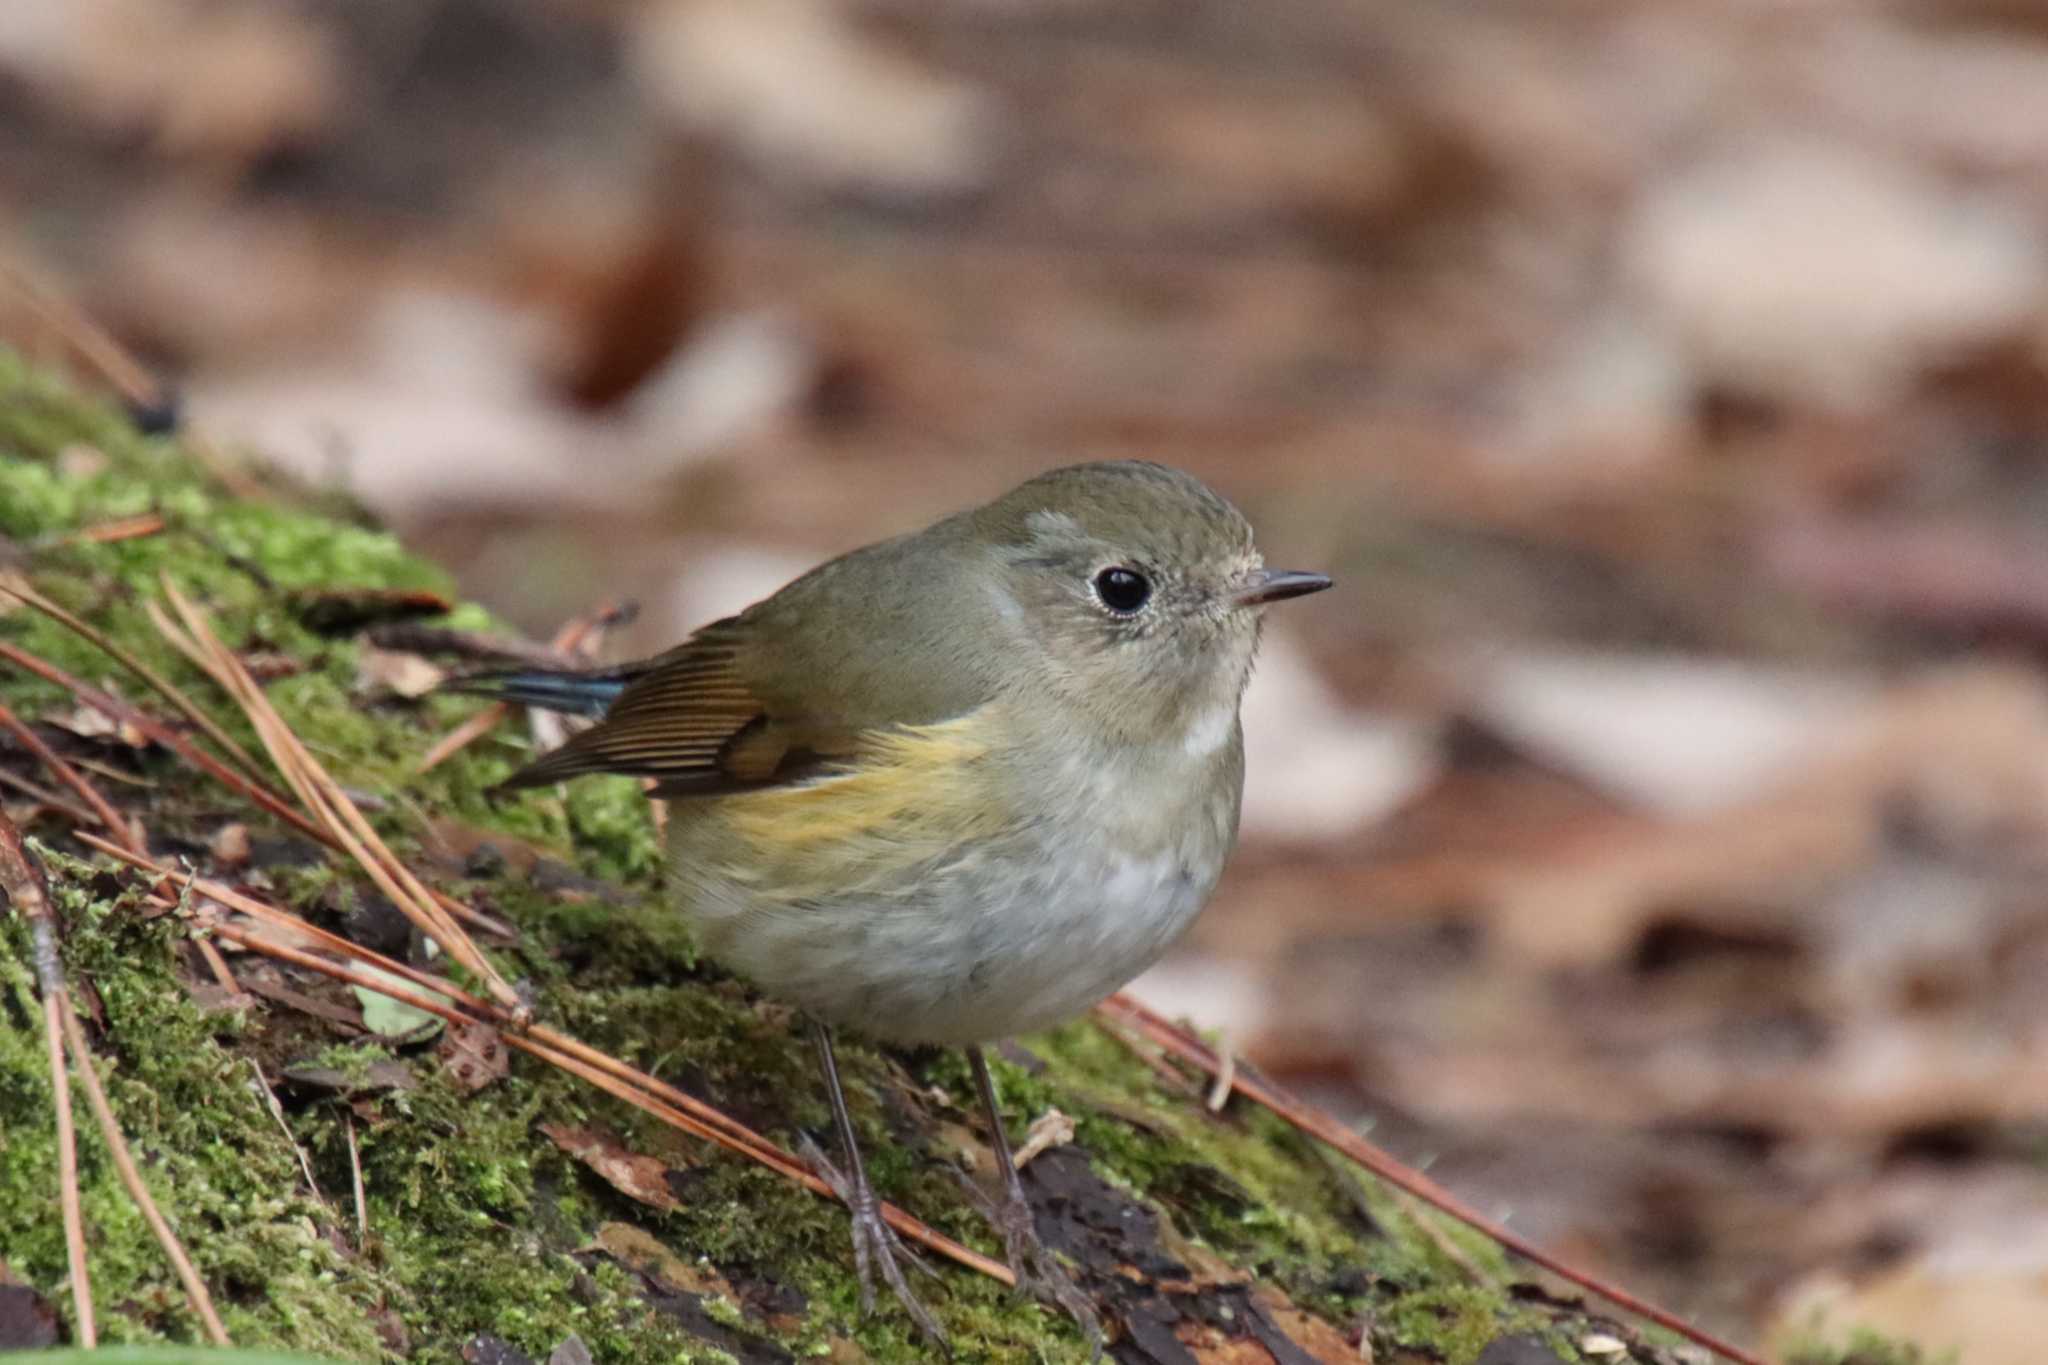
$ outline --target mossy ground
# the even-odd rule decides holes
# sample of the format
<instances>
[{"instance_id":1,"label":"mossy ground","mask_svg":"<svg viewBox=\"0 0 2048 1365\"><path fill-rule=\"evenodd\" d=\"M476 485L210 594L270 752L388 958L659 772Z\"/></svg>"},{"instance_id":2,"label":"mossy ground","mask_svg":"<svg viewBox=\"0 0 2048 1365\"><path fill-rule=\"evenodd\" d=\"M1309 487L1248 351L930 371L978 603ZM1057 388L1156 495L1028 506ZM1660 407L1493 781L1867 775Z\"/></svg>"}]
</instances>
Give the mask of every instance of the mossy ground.
<instances>
[{"instance_id":1,"label":"mossy ground","mask_svg":"<svg viewBox=\"0 0 2048 1365\"><path fill-rule=\"evenodd\" d=\"M704 1148L530 1058L478 1093L457 1093L424 1053L409 1058L418 1085L406 1091L289 1095L284 1130L254 1081L299 1060L366 1063L372 1052L285 1008L209 1013L188 990L176 917L146 918L126 880L53 853L69 973L96 993L99 1056L124 1128L239 1342L344 1359L457 1360L464 1341L486 1332L539 1359L573 1333L603 1362L800 1358L930 1359L893 1307L859 1322L843 1211L746 1162ZM807 1052L785 1015L699 962L649 903L659 862L644 803L628 782L581 783L566 797L499 802L485 795L527 752L510 728L420 779L411 769L427 745L474 706L456 698L374 704L357 689L357 645L311 632L290 607L293 588L448 588L443 575L351 517L224 500L176 449L0 356L0 530L34 583L211 705L209 685L149 627L143 608L164 572L209 609L230 645L294 659L297 671L269 684L277 706L347 786L387 798L380 824L400 852L417 857L426 814L541 847L622 892L614 898L561 894L511 871L469 880L463 892L520 927L499 963L533 985L543 1018L706 1096L783 1139L829 1130ZM1044 1068L1000 1067L1013 1125L1052 1104L1076 1116L1089 1178L1161 1215L1165 1227L1345 1333L1370 1322L1380 1358L1468 1365L1499 1335L1533 1331L1569 1360L1581 1319L1478 1287L1393 1204L1368 1189L1371 1217L1301 1136L1246 1105L1215 1116L1176 1092L1090 1024L1027 1043ZM0 1261L68 1313L49 1095L23 926L0 918ZM843 1060L881 1189L954 1236L994 1252L994 1240L943 1167L972 1123L966 1070L950 1055L889 1055L851 1043ZM102 1335L115 1343L194 1339L175 1281L89 1130L82 1175ZM1079 1360L1085 1353L1072 1327L974 1274L948 1269L928 1292L965 1360ZM261 836L286 832L159 752L128 757L144 787L122 786L159 846L244 820ZM679 1207L661 1214L614 1192L541 1135L540 1123L600 1123L668 1164ZM693 1315L596 1242L615 1224L636 1224L712 1286ZM0 635L94 682L118 677L96 650L30 611L0 614ZM345 873L287 864L270 872L278 898L325 914L361 895ZM0 666L0 698L29 719L72 707L61 690ZM110 544L71 538L81 528L151 510L167 517L164 533ZM360 1149L369 1236L357 1239L350 1197L349 1131ZM230 706L213 707L237 739L256 745ZM463 606L448 624L484 628L485 614ZM321 1194L308 1190L293 1143L308 1156ZM61 821L31 830L62 849ZM1489 1247L1470 1254L1502 1272Z\"/></svg>"}]
</instances>

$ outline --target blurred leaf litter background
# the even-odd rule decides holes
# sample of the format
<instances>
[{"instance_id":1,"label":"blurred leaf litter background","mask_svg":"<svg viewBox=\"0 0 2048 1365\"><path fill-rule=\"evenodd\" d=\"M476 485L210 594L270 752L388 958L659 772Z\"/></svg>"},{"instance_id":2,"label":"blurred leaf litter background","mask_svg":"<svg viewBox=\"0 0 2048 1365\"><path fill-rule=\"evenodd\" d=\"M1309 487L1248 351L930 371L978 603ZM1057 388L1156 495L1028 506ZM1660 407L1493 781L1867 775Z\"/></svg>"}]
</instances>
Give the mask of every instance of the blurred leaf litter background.
<instances>
[{"instance_id":1,"label":"blurred leaf litter background","mask_svg":"<svg viewBox=\"0 0 2048 1365\"><path fill-rule=\"evenodd\" d=\"M1140 987L1538 1237L1734 1331L1784 1334L1869 1320L1985 1362L2030 1361L2048 1332L2048 676L2048 12L2016 1L1472 0L422 0L11 0L0 8L0 259L72 301L176 382L188 418L250 457L354 497L536 635L611 597L644 604L620 652L656 648L828 554L912 526L1056 462L1139 455L1192 468L1245 505L1274 560L1330 569L1342 588L1275 626L1249 706L1251 769L1244 853L1190 943ZM47 316L0 294L0 340L63 365Z\"/></svg>"}]
</instances>

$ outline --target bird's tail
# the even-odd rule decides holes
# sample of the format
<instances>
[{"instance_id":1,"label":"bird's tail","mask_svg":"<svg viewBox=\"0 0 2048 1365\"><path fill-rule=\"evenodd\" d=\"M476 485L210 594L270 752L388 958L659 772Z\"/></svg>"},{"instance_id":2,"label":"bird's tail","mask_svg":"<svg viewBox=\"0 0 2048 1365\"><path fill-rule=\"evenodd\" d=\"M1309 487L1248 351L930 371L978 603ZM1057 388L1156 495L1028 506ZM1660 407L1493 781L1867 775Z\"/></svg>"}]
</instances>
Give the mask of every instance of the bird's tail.
<instances>
[{"instance_id":1,"label":"bird's tail","mask_svg":"<svg viewBox=\"0 0 2048 1365\"><path fill-rule=\"evenodd\" d=\"M637 669L630 667L587 671L523 667L473 673L448 680L443 690L484 697L567 714L601 717L637 675Z\"/></svg>"}]
</instances>

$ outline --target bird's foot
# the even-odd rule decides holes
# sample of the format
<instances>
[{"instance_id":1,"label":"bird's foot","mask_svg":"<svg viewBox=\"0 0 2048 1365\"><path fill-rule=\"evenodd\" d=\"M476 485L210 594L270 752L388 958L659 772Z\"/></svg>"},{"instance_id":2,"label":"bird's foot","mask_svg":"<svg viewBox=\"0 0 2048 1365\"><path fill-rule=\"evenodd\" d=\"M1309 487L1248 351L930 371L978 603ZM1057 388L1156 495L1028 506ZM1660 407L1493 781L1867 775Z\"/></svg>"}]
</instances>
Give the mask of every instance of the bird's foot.
<instances>
[{"instance_id":1,"label":"bird's foot","mask_svg":"<svg viewBox=\"0 0 2048 1365\"><path fill-rule=\"evenodd\" d=\"M1057 1306L1076 1322L1088 1339L1091 1362L1100 1356L1104 1341L1100 1317L1092 1301L1037 1233L1034 1214L1020 1181L1011 1172L1006 1180L1004 1197L993 1201L964 1172L958 1176L973 1202L1003 1237L1007 1262L1016 1278L1017 1288L1039 1300Z\"/></svg>"},{"instance_id":2,"label":"bird's foot","mask_svg":"<svg viewBox=\"0 0 2048 1365\"><path fill-rule=\"evenodd\" d=\"M950 1344L936 1318L911 1289L900 1265L905 1262L936 1279L936 1274L922 1259L905 1246L883 1218L879 1200L865 1179L848 1180L825 1156L807 1136L800 1146L805 1159L849 1209L862 1317L872 1314L875 1303L874 1277L876 1270L921 1332L951 1358Z\"/></svg>"}]
</instances>

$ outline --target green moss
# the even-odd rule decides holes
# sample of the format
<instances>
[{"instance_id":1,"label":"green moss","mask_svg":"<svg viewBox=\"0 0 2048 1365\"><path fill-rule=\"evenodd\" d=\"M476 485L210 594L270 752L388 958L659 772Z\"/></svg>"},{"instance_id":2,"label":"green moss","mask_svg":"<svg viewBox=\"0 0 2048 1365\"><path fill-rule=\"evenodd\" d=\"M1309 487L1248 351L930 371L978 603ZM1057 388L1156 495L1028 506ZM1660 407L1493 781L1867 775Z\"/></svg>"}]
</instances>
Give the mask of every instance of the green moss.
<instances>
[{"instance_id":1,"label":"green moss","mask_svg":"<svg viewBox=\"0 0 2048 1365\"><path fill-rule=\"evenodd\" d=\"M99 1055L105 1088L156 1197L176 1221L232 1335L276 1346L345 1359L374 1358L380 1349L359 1305L386 1290L377 1268L347 1261L316 1229L332 1215L304 1191L290 1146L254 1087L254 1076L231 1046L244 1025L236 1017L205 1013L171 982L172 928L169 920L143 921L118 902L95 899L68 860L54 859L56 905L66 924L66 969L74 980L91 982L106 1020ZM66 1261L61 1226L51 1212L57 1183L46 1066L25 971L25 931L11 918L7 923L9 1004L0 1024L0 1239L16 1272L46 1286L62 1283ZM91 1266L97 1302L124 1308L100 1314L104 1340L144 1342L191 1336L180 1289L89 1124L80 1142L80 1180L85 1219L93 1233Z\"/></svg>"},{"instance_id":2,"label":"green moss","mask_svg":"<svg viewBox=\"0 0 2048 1365\"><path fill-rule=\"evenodd\" d=\"M1910 1343L1902 1342L1866 1328L1853 1330L1846 1341L1825 1341L1817 1339L1794 1345L1786 1354L1787 1365L1955 1365L1959 1358L1956 1351L1932 1353Z\"/></svg>"},{"instance_id":3,"label":"green moss","mask_svg":"<svg viewBox=\"0 0 2048 1365\"><path fill-rule=\"evenodd\" d=\"M1445 1365L1471 1365L1488 1344L1508 1330L1501 1321L1499 1298L1490 1292L1468 1285L1415 1290L1398 1296L1382 1308L1377 1319L1380 1330L1390 1345L1427 1350L1442 1357Z\"/></svg>"},{"instance_id":4,"label":"green moss","mask_svg":"<svg viewBox=\"0 0 2048 1365\"><path fill-rule=\"evenodd\" d=\"M847 1337L880 1363L931 1358L893 1306L859 1322L844 1211L765 1171L700 1144L521 1054L506 1077L471 1095L450 1090L430 1052L369 1050L288 1009L210 1014L185 989L175 917L144 918L122 881L54 857L69 972L96 990L105 1021L96 1043L121 1122L240 1343L358 1361L400 1356L451 1363L473 1333L496 1334L538 1359L573 1332L606 1364L715 1359L722 1350L650 1302L643 1279L592 1247L607 1223L636 1223L685 1261L796 1292L775 1323L713 1303L708 1320L813 1357ZM253 751L247 725L147 621L162 572L207 606L230 644L290 656L298 670L267 685L276 706L345 785L389 797L374 819L402 856L417 852L427 814L539 845L618 895L558 894L510 872L471 882L476 901L520 926L520 942L491 950L503 971L529 981L546 1021L717 1100L787 1141L829 1127L807 1048L787 1017L701 962L659 903L660 851L634 784L600 781L508 802L487 793L529 755L509 729L416 778L416 757L473 707L458 698L366 705L355 691L356 647L306 630L286 594L296 587L447 587L384 533L281 503L250 507L227 500L170 443L147 439L0 354L0 532L27 549L32 579L200 700ZM1477 1287L1369 1185L1375 1229L1349 1212L1353 1194L1297 1134L1247 1104L1211 1116L1087 1024L1032 1041L1048 1062L1043 1074L998 1067L1013 1124L1054 1104L1072 1115L1095 1174L1158 1210L1170 1228L1333 1319L1370 1313L1393 1344L1459 1365L1498 1333L1547 1322ZM43 1041L20 922L0 917L0 1242L10 1267L68 1313ZM877 1186L948 1233L992 1253L996 1241L947 1174L939 1138L912 1110L970 1123L972 1087L957 1056L924 1067L952 1102L915 1095L899 1059L849 1040L842 1061ZM194 1338L178 1288L91 1135L81 1171L103 1335L115 1342ZM949 1269L924 1290L967 1360L1080 1360L1086 1352L1073 1326L983 1277ZM659 1214L631 1201L560 1152L540 1123L603 1124L678 1172L679 1208ZM230 817L272 836L285 830L155 752L144 757L151 835L200 839ZM92 681L118 676L95 650L31 611L0 612L0 635ZM361 890L351 872L328 865L270 869L274 897L307 909L351 903ZM290 1092L284 1128L253 1083L255 1059L273 1079L301 1061L343 1071L341 1091ZM66 539L74 530L152 508L168 518L165 533L109 544ZM29 717L71 703L56 687L0 669L0 698ZM410 1068L412 1088L366 1091L345 1083L380 1059ZM362 1169L367 1236L358 1238L351 1188L351 1134ZM488 628L484 613L463 607L457 625ZM83 444L105 460L56 459Z\"/></svg>"}]
</instances>

